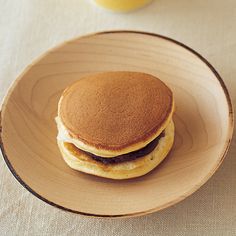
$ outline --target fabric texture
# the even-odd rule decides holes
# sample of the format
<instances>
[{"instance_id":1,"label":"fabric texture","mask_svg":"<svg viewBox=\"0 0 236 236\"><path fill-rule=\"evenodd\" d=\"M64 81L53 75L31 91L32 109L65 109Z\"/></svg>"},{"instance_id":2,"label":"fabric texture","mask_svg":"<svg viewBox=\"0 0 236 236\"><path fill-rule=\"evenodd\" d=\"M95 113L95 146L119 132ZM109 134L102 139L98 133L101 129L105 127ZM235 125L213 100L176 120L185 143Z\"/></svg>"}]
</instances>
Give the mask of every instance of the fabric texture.
<instances>
[{"instance_id":1,"label":"fabric texture","mask_svg":"<svg viewBox=\"0 0 236 236\"><path fill-rule=\"evenodd\" d=\"M236 58L236 33L235 29L236 15L236 0L201 0L197 1L181 0L176 1L170 0L157 0L143 9L126 14L113 13L100 8L88 0L0 0L0 99L2 100L11 83L24 68L35 58L48 49L68 39L88 33L98 31L120 29L127 29L147 31L161 34L171 37L184 43L198 51L212 63L221 75L229 89L234 105L236 101L236 68L235 64ZM72 214L55 208L39 200L23 188L12 176L1 157L0 162L0 235L78 235L82 236L99 235L127 235L131 236L174 235L226 236L236 235L236 139L234 138L226 158L219 170L202 188L182 202L165 210L146 216L128 219L98 219Z\"/></svg>"}]
</instances>

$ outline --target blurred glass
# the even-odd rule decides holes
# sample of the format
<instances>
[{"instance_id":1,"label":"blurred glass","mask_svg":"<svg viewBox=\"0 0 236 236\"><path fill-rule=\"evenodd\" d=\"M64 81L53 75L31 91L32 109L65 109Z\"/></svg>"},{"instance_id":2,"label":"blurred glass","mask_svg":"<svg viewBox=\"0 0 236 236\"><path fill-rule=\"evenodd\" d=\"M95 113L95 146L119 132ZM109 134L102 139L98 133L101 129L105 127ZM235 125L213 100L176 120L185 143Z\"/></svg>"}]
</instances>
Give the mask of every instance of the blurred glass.
<instances>
[{"instance_id":1,"label":"blurred glass","mask_svg":"<svg viewBox=\"0 0 236 236\"><path fill-rule=\"evenodd\" d=\"M124 12L134 10L144 6L152 1L153 0L95 0L95 2L101 6L111 10L118 11L122 11Z\"/></svg>"}]
</instances>

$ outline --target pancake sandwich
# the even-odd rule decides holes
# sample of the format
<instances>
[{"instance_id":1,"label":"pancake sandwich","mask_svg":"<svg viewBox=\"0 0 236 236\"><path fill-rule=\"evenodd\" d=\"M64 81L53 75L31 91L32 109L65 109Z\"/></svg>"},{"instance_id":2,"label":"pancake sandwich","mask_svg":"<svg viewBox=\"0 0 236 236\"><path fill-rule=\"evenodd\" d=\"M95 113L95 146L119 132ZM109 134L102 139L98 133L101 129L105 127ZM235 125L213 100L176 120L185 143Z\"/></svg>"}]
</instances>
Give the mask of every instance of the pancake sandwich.
<instances>
[{"instance_id":1,"label":"pancake sandwich","mask_svg":"<svg viewBox=\"0 0 236 236\"><path fill-rule=\"evenodd\" d=\"M107 178L116 179L126 179L141 176L149 172L157 166L167 155L171 149L174 139L174 124L172 118L174 110L174 100L172 91L159 79L151 75L138 72L104 72L83 77L64 90L60 99L58 106L58 113L56 120L58 131L57 141L59 148L66 163L73 169L90 174Z\"/></svg>"}]
</instances>

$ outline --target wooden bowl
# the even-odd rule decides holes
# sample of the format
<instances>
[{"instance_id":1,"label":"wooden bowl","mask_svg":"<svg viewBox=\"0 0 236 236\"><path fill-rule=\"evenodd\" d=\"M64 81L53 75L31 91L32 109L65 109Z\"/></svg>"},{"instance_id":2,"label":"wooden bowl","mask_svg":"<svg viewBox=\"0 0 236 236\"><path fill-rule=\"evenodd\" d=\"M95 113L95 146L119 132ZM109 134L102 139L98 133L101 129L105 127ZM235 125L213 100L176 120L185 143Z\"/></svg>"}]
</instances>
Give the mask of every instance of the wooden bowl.
<instances>
[{"instance_id":1,"label":"wooden bowl","mask_svg":"<svg viewBox=\"0 0 236 236\"><path fill-rule=\"evenodd\" d=\"M233 130L233 118L232 107L229 95L223 81L211 65L200 55L186 46L171 39L158 35L136 32L117 31L94 34L69 41L45 54L25 70L14 83L10 89L3 103L1 115L1 147L4 158L9 168L18 181L33 194L42 200L56 207L73 212L91 216L116 217L135 216L145 214L163 209L180 201L194 192L210 178L222 162L228 149ZM56 144L57 131L54 119L56 115L58 101L62 92L67 85L87 74L113 70L117 71L121 70L146 72L157 76L171 87L174 93L176 104L176 111L174 117L176 128L175 144L170 154L161 165L145 176L129 180L119 181L105 179L81 173L70 169L63 160Z\"/></svg>"}]
</instances>

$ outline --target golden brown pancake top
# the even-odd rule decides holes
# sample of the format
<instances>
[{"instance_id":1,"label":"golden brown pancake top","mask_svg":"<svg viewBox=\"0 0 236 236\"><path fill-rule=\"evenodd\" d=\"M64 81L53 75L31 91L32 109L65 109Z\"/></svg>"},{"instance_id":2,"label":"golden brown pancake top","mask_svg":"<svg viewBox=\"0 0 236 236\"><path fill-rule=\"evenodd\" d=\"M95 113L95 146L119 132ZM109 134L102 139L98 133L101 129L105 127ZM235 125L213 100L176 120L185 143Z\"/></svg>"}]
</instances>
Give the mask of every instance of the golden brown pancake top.
<instances>
[{"instance_id":1,"label":"golden brown pancake top","mask_svg":"<svg viewBox=\"0 0 236 236\"><path fill-rule=\"evenodd\" d=\"M78 139L83 142L94 147L109 150L120 150L131 145L148 139L158 131L170 114L173 106L173 98L171 90L160 80L151 75L137 72L105 72L84 77L69 87L63 92L58 111L59 116L71 136Z\"/></svg>"}]
</instances>

